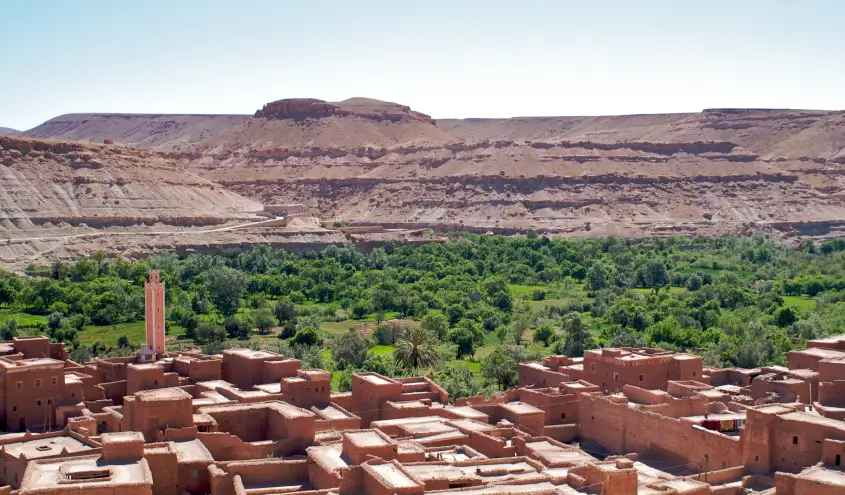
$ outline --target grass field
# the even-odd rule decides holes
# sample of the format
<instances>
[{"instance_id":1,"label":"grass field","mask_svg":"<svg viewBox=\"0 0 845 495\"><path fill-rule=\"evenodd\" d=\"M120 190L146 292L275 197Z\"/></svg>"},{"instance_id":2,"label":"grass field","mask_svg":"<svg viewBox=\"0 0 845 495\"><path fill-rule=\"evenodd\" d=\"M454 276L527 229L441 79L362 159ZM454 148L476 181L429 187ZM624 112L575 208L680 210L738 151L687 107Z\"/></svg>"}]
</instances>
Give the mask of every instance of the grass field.
<instances>
[{"instance_id":1,"label":"grass field","mask_svg":"<svg viewBox=\"0 0 845 495\"><path fill-rule=\"evenodd\" d=\"M816 304L814 300L808 297L804 296L782 296L783 301L785 306L792 306L797 308L803 311L808 311L814 308Z\"/></svg>"},{"instance_id":2,"label":"grass field","mask_svg":"<svg viewBox=\"0 0 845 495\"><path fill-rule=\"evenodd\" d=\"M0 324L8 320L17 320L18 326L27 326L34 325L38 323L47 323L47 318L44 316L27 314L27 313L18 312L8 309L2 309L0 312Z\"/></svg>"},{"instance_id":3,"label":"grass field","mask_svg":"<svg viewBox=\"0 0 845 495\"><path fill-rule=\"evenodd\" d=\"M391 357L395 349L394 346L381 345L377 345L369 349L371 353L372 353L374 357L382 356Z\"/></svg>"},{"instance_id":4,"label":"grass field","mask_svg":"<svg viewBox=\"0 0 845 495\"><path fill-rule=\"evenodd\" d=\"M447 365L448 364L455 366L462 367L467 369L474 373L479 374L480 372L480 363L461 359L456 359L454 360L448 361Z\"/></svg>"},{"instance_id":5,"label":"grass field","mask_svg":"<svg viewBox=\"0 0 845 495\"><path fill-rule=\"evenodd\" d=\"M84 345L93 343L97 341L107 346L114 346L120 336L125 335L127 336L131 344L139 346L146 341L145 329L145 325L142 320L137 322L119 324L112 326L102 326L90 325L85 327L78 335L80 343Z\"/></svg>"}]
</instances>

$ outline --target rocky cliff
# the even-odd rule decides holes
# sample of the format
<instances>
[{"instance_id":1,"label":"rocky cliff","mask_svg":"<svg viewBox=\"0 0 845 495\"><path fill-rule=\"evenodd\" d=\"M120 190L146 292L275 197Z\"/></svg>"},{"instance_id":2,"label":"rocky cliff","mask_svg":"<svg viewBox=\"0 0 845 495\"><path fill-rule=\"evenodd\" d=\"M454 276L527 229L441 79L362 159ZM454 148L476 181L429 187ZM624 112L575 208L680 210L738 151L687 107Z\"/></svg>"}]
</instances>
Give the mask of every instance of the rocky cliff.
<instances>
[{"instance_id":1,"label":"rocky cliff","mask_svg":"<svg viewBox=\"0 0 845 495\"><path fill-rule=\"evenodd\" d=\"M364 98L353 98L336 103L330 103L316 99L284 99L269 103L255 113L255 118L272 119L291 119L295 120L318 119L334 116L339 117L357 117L370 120L397 123L410 123L415 122L427 124L435 124L430 116L413 111L409 107L393 103Z\"/></svg>"},{"instance_id":2,"label":"rocky cliff","mask_svg":"<svg viewBox=\"0 0 845 495\"><path fill-rule=\"evenodd\" d=\"M186 171L180 165L153 152L119 146L36 140L9 136L0 136L0 235L20 237L27 231L70 227L84 225L91 227L129 226L161 224L178 226L218 224L252 216L261 206L207 180Z\"/></svg>"},{"instance_id":3,"label":"rocky cliff","mask_svg":"<svg viewBox=\"0 0 845 495\"><path fill-rule=\"evenodd\" d=\"M845 112L713 109L698 113L596 117L538 117L503 119L433 120L402 105L361 98L332 103L313 99L281 100L266 104L251 117L195 117L184 140L179 125L162 127L160 133L139 130L136 146L161 149L190 170L242 196L264 203L306 203L313 215L395 227L429 227L511 232L532 228L567 235L619 234L632 236L672 233L737 233L760 229L788 234L841 235L845 229ZM172 116L154 116L148 122L180 121ZM113 136L116 142L127 142L127 137Z\"/></svg>"},{"instance_id":4,"label":"rocky cliff","mask_svg":"<svg viewBox=\"0 0 845 495\"><path fill-rule=\"evenodd\" d=\"M378 126L361 126L361 116L340 113L318 101L286 101L270 103L256 114L262 117L240 124L251 132L234 132L237 127L198 146L197 153L184 161L192 170L243 195L265 202L305 202L322 217L399 227L429 227L511 232L532 228L566 235L646 235L670 233L735 233L759 229L818 235L838 234L845 224L844 184L841 169L845 131L842 112L814 112L713 110L695 114L611 117L438 120L436 132L422 121L380 120ZM282 119L286 128L272 127L265 119Z\"/></svg>"}]
</instances>

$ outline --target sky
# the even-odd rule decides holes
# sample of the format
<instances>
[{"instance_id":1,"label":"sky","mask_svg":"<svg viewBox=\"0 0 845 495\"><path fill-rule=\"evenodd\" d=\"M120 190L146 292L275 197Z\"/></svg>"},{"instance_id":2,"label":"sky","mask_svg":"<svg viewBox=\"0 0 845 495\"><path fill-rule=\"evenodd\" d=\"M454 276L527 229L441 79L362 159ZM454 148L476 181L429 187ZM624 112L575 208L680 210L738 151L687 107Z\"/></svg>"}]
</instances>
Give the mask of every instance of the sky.
<instances>
[{"instance_id":1,"label":"sky","mask_svg":"<svg viewBox=\"0 0 845 495\"><path fill-rule=\"evenodd\" d=\"M765 108L845 109L845 2L838 0L571 0L424 0L301 0L103 0L0 0L0 126L26 130L60 114L91 112L252 114L265 103L284 98L309 97L333 101L359 96L397 102L437 118L598 115L681 112L730 107Z\"/></svg>"}]
</instances>

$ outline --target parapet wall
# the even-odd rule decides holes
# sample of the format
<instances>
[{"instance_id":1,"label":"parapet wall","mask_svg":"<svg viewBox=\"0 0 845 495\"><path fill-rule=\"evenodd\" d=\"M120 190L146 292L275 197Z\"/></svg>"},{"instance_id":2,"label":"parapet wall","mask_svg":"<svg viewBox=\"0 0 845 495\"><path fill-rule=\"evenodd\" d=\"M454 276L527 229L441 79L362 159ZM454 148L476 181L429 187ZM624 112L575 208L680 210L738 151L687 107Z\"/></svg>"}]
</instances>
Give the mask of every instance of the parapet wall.
<instances>
[{"instance_id":1,"label":"parapet wall","mask_svg":"<svg viewBox=\"0 0 845 495\"><path fill-rule=\"evenodd\" d=\"M591 394L582 396L581 421L581 441L596 442L609 451L622 454L632 452L643 454L650 453L687 463L700 463L701 469L706 470L743 466L743 446L741 437L733 437L707 430L694 428L692 422L643 411L629 406L627 402L615 403L599 395Z\"/></svg>"}]
</instances>

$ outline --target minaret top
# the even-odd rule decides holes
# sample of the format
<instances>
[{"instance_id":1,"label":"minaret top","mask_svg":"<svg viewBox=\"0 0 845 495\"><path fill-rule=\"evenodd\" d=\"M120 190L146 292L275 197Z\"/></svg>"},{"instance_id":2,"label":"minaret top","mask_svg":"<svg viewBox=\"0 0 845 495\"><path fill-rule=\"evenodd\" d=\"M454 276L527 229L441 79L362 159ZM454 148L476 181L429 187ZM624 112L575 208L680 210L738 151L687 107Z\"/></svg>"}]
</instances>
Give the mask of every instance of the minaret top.
<instances>
[{"instance_id":1,"label":"minaret top","mask_svg":"<svg viewBox=\"0 0 845 495\"><path fill-rule=\"evenodd\" d=\"M159 271L150 271L149 275L150 283L158 283L160 282L160 278Z\"/></svg>"}]
</instances>

